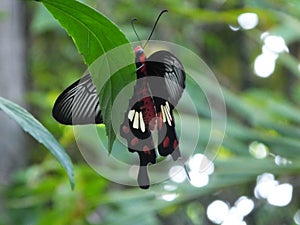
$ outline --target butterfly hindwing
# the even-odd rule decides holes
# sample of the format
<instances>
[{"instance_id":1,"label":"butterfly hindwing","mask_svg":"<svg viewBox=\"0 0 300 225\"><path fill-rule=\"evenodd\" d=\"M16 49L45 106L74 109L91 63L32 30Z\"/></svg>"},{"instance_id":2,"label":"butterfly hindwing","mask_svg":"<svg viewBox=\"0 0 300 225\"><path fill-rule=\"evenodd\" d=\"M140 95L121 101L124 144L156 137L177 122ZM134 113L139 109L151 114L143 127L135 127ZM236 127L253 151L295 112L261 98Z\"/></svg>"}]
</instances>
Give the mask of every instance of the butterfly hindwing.
<instances>
[{"instance_id":1,"label":"butterfly hindwing","mask_svg":"<svg viewBox=\"0 0 300 225\"><path fill-rule=\"evenodd\" d=\"M121 136L127 140L127 144L129 152L138 152L140 159L140 165L145 166L149 163L155 164L156 160L156 157L153 140L149 128L144 125L140 125L145 122L143 122L143 116L141 110L133 107L129 110L125 116L123 124L122 123L120 132Z\"/></svg>"},{"instance_id":2,"label":"butterfly hindwing","mask_svg":"<svg viewBox=\"0 0 300 225\"><path fill-rule=\"evenodd\" d=\"M99 101L95 85L93 84L91 76L88 74L75 82L62 92L57 99L52 110L52 114L55 119L59 122L63 124L69 125L86 124L97 124L103 122L100 108Z\"/></svg>"},{"instance_id":3,"label":"butterfly hindwing","mask_svg":"<svg viewBox=\"0 0 300 225\"><path fill-rule=\"evenodd\" d=\"M174 108L169 102L164 99L159 98L155 98L157 113L158 117L157 120L158 142L158 151L161 156L166 156L170 154L174 160L177 160L180 156L179 145L178 147L179 142L176 134L175 127L175 122L173 112L173 108Z\"/></svg>"},{"instance_id":4,"label":"butterfly hindwing","mask_svg":"<svg viewBox=\"0 0 300 225\"><path fill-rule=\"evenodd\" d=\"M138 183L141 188L145 189L149 188L150 184L147 168L148 163L156 164L156 155L155 151L154 144L149 126L146 126L143 116L143 113L140 106L143 102L137 102L133 107L126 112L123 124L121 126L120 131L120 135L127 140L127 144L129 152L137 152L139 157L140 165L137 179Z\"/></svg>"}]
</instances>

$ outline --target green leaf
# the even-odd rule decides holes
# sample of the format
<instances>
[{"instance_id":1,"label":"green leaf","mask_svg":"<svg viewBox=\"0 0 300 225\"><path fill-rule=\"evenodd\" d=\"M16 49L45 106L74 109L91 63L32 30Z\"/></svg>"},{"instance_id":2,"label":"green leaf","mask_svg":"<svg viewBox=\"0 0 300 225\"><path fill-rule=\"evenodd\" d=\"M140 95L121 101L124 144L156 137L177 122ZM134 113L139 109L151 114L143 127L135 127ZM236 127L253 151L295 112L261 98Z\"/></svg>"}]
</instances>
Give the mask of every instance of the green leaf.
<instances>
[{"instance_id":1,"label":"green leaf","mask_svg":"<svg viewBox=\"0 0 300 225\"><path fill-rule=\"evenodd\" d=\"M110 152L116 135L112 126L112 108L114 100L122 88L135 79L135 70L133 53L129 42L125 36L116 25L103 15L95 10L79 2L72 0L40 0L65 29L72 38L76 46L83 57L90 70L93 80L99 94L99 99L108 138L108 147ZM127 108L120 107L118 116L125 112Z\"/></svg>"},{"instance_id":2,"label":"green leaf","mask_svg":"<svg viewBox=\"0 0 300 225\"><path fill-rule=\"evenodd\" d=\"M73 168L72 163L69 157L65 151L48 130L37 120L28 112L25 109L10 101L1 97L0 98L0 109L5 113L12 119L17 122L18 125L26 132L27 132L38 141L44 145L57 159L63 167L67 172L72 188L74 188L74 181Z\"/></svg>"}]
</instances>

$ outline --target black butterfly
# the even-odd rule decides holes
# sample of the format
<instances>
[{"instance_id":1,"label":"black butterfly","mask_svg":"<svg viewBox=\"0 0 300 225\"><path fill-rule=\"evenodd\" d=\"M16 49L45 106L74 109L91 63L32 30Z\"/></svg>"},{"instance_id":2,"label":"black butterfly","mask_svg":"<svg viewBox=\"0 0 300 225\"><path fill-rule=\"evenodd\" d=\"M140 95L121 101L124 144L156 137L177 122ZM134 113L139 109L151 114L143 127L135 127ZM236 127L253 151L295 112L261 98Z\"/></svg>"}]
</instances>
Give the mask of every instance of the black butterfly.
<instances>
[{"instance_id":1,"label":"black butterfly","mask_svg":"<svg viewBox=\"0 0 300 225\"><path fill-rule=\"evenodd\" d=\"M140 160L140 168L138 176L138 183L141 188L147 189L150 185L147 169L149 163L156 164L156 159L155 144L152 137L152 131L156 129L158 134L158 142L157 147L159 155L164 156L171 155L174 160L178 159L180 155L178 140L175 130L175 123L173 114L173 110L181 97L184 89L186 76L182 65L178 58L168 51L164 50L158 51L154 53L148 58L146 58L143 48L139 46L134 49L136 60L135 58L137 79L134 89L133 95L129 102L129 106L123 122L120 127L120 135L127 140L128 150L131 152L138 152ZM86 124L94 124L103 123L96 87L93 83L90 75L88 74L74 83L61 93L54 105L52 113L54 118L60 123L69 125Z\"/></svg>"}]
</instances>

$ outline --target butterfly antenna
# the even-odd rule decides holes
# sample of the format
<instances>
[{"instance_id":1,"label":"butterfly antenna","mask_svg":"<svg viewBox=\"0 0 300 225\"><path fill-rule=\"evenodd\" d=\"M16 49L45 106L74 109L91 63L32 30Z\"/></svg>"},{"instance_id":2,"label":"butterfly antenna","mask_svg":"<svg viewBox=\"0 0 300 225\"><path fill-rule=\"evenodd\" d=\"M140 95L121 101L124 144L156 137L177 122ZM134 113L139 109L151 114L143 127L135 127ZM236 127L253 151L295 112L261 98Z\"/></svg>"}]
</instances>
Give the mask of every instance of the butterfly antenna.
<instances>
[{"instance_id":1,"label":"butterfly antenna","mask_svg":"<svg viewBox=\"0 0 300 225\"><path fill-rule=\"evenodd\" d=\"M145 48L152 36L157 24L159 20L162 15L163 14L169 11L165 9L161 11L156 20L153 27L151 32L144 46L142 47Z\"/></svg>"},{"instance_id":2,"label":"butterfly antenna","mask_svg":"<svg viewBox=\"0 0 300 225\"><path fill-rule=\"evenodd\" d=\"M134 24L135 20L136 22L137 20L138 19L135 18L131 19L131 24L134 32L136 36L139 41L140 43L141 41L141 40L139 36L136 31Z\"/></svg>"}]
</instances>

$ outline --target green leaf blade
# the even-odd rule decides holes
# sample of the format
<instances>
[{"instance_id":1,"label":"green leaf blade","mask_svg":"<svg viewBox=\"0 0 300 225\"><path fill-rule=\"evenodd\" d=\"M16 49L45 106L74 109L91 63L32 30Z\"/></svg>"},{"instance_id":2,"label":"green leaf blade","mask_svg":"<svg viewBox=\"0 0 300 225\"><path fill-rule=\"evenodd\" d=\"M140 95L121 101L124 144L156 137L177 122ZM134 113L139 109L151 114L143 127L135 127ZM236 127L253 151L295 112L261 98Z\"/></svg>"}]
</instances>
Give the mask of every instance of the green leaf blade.
<instances>
[{"instance_id":1,"label":"green leaf blade","mask_svg":"<svg viewBox=\"0 0 300 225\"><path fill-rule=\"evenodd\" d=\"M28 112L24 109L16 104L4 98L0 97L0 109L18 124L24 131L28 133L39 142L44 145L59 162L66 171L69 177L70 183L73 190L75 184L74 179L73 168L72 163L69 157L63 148L56 140L50 132L37 120Z\"/></svg>"},{"instance_id":2,"label":"green leaf blade","mask_svg":"<svg viewBox=\"0 0 300 225\"><path fill-rule=\"evenodd\" d=\"M128 43L128 41L123 33L106 17L88 6L74 0L40 0L50 12L66 30L73 39L80 53L82 54L87 65L91 65L99 56L117 46Z\"/></svg>"}]
</instances>

